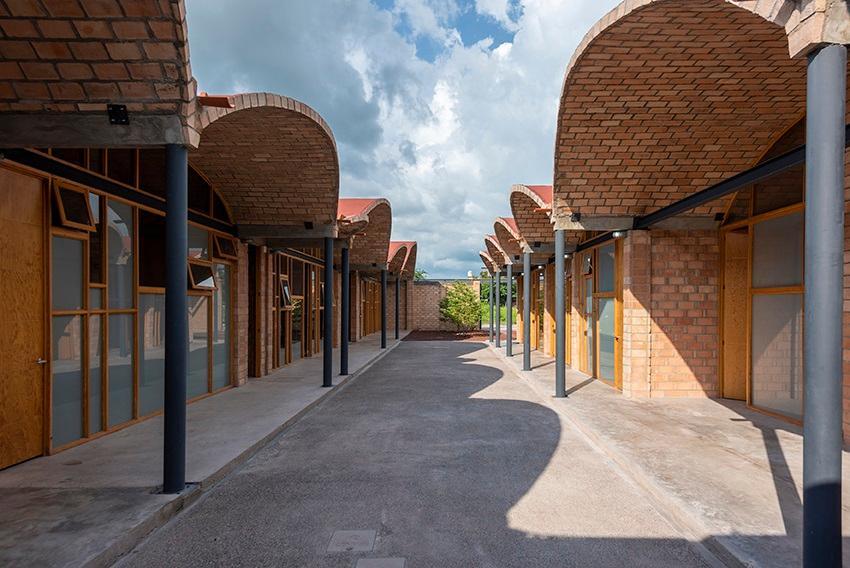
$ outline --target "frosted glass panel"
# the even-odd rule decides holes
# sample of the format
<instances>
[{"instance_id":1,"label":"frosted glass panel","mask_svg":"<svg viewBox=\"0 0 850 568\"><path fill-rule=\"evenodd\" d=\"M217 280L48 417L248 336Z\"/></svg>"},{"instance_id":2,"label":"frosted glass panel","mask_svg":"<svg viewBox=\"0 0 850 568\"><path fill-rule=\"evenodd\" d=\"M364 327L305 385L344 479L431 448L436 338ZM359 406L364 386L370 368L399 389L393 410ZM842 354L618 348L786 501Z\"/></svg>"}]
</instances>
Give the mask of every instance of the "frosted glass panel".
<instances>
[{"instance_id":1,"label":"frosted glass panel","mask_svg":"<svg viewBox=\"0 0 850 568\"><path fill-rule=\"evenodd\" d=\"M752 402L755 406L795 418L802 418L803 378L802 351L803 332L802 309L803 294L754 295L752 305Z\"/></svg>"},{"instance_id":2,"label":"frosted glass panel","mask_svg":"<svg viewBox=\"0 0 850 568\"><path fill-rule=\"evenodd\" d=\"M101 362L103 344L102 325L102 318L98 315L91 315L89 319L89 354L88 405L89 433L96 433L102 431L102 360Z\"/></svg>"},{"instance_id":3,"label":"frosted glass panel","mask_svg":"<svg viewBox=\"0 0 850 568\"><path fill-rule=\"evenodd\" d=\"M209 392L208 383L208 343L209 337L207 325L208 321L208 298L204 296L188 296L189 310L189 364L187 397L192 398Z\"/></svg>"},{"instance_id":4,"label":"frosted glass panel","mask_svg":"<svg viewBox=\"0 0 850 568\"><path fill-rule=\"evenodd\" d=\"M598 292L612 292L615 288L615 245L612 243L598 249L597 253L598 259Z\"/></svg>"},{"instance_id":5,"label":"frosted glass panel","mask_svg":"<svg viewBox=\"0 0 850 568\"><path fill-rule=\"evenodd\" d=\"M52 285L53 307L57 310L77 310L83 308L83 258L84 242L79 240L60 237L52 237L52 270L53 274Z\"/></svg>"},{"instance_id":6,"label":"frosted glass panel","mask_svg":"<svg viewBox=\"0 0 850 568\"><path fill-rule=\"evenodd\" d=\"M216 264L215 270L218 287L213 296L213 335L212 339L213 351L213 389L218 389L230 384L231 313L230 290L230 269L227 265Z\"/></svg>"},{"instance_id":7,"label":"frosted glass panel","mask_svg":"<svg viewBox=\"0 0 850 568\"><path fill-rule=\"evenodd\" d=\"M108 199L107 204L107 221L108 283L108 301L110 309L133 308L133 263L134 245L133 211L131 206Z\"/></svg>"},{"instance_id":8,"label":"frosted glass panel","mask_svg":"<svg viewBox=\"0 0 850 568\"><path fill-rule=\"evenodd\" d=\"M53 317L52 329L52 447L58 447L82 438L83 434L83 416L82 412L83 390L81 316Z\"/></svg>"},{"instance_id":9,"label":"frosted glass panel","mask_svg":"<svg viewBox=\"0 0 850 568\"><path fill-rule=\"evenodd\" d=\"M141 417L162 410L164 399L165 301L165 296L157 294L141 294L139 300L139 410Z\"/></svg>"},{"instance_id":10,"label":"frosted glass panel","mask_svg":"<svg viewBox=\"0 0 850 568\"><path fill-rule=\"evenodd\" d=\"M129 314L109 315L108 383L108 423L110 427L129 421L133 418L133 345L134 339L133 316Z\"/></svg>"},{"instance_id":11,"label":"frosted glass panel","mask_svg":"<svg viewBox=\"0 0 850 568\"><path fill-rule=\"evenodd\" d=\"M615 300L611 298L599 298L599 333L598 337L599 343L599 378L613 381L615 377L615 328L614 324L615 304Z\"/></svg>"},{"instance_id":12,"label":"frosted glass panel","mask_svg":"<svg viewBox=\"0 0 850 568\"><path fill-rule=\"evenodd\" d=\"M753 236L753 246L752 277L753 287L759 288L798 285L802 284L803 266L803 213L800 212L768 220L754 225Z\"/></svg>"}]
</instances>

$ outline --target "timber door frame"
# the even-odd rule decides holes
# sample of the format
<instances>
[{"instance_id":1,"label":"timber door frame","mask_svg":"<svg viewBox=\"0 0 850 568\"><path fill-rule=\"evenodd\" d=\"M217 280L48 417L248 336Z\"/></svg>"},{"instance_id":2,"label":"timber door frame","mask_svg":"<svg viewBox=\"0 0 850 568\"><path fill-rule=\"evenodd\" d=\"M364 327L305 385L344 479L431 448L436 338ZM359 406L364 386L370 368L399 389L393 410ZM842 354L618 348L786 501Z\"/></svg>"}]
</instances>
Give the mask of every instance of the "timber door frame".
<instances>
[{"instance_id":1,"label":"timber door frame","mask_svg":"<svg viewBox=\"0 0 850 568\"><path fill-rule=\"evenodd\" d=\"M51 262L50 234L52 209L49 177L22 167L17 167L13 164L0 164L1 168L13 174L30 178L39 184L40 214L41 227L39 232L41 236L41 290L42 304L39 308L41 313L41 340L40 345L41 359L45 360L45 364L32 363L40 366L40 379L38 375L39 371L34 372L35 380L40 386L41 395L40 432L33 432L33 438L38 442L38 452L15 462L6 464L0 464L0 470L40 456L50 455L51 409L51 398L52 354L50 332L50 324L52 300L49 274Z\"/></svg>"}]
</instances>

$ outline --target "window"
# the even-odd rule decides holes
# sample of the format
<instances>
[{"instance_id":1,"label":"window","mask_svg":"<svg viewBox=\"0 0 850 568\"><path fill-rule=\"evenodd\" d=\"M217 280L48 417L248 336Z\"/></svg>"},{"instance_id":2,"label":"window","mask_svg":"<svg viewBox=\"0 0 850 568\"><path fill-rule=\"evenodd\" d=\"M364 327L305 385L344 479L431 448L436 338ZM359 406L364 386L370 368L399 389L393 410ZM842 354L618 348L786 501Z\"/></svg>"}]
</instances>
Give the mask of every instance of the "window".
<instances>
[{"instance_id":1,"label":"window","mask_svg":"<svg viewBox=\"0 0 850 568\"><path fill-rule=\"evenodd\" d=\"M237 251L235 241L233 239L219 235L214 235L214 239L215 253L217 257L228 259L237 259Z\"/></svg>"},{"instance_id":2,"label":"window","mask_svg":"<svg viewBox=\"0 0 850 568\"><path fill-rule=\"evenodd\" d=\"M209 242L209 232L193 225L189 225L188 230L188 257L191 259L199 259L208 260L210 257Z\"/></svg>"},{"instance_id":3,"label":"window","mask_svg":"<svg viewBox=\"0 0 850 568\"><path fill-rule=\"evenodd\" d=\"M190 167L188 174L188 208L206 215L210 215L211 195L212 188L200 174L195 169Z\"/></svg>"},{"instance_id":4,"label":"window","mask_svg":"<svg viewBox=\"0 0 850 568\"><path fill-rule=\"evenodd\" d=\"M95 224L91 209L87 191L63 185L58 185L54 188L57 201L57 208L59 215L61 224L66 227L89 231L95 231Z\"/></svg>"},{"instance_id":5,"label":"window","mask_svg":"<svg viewBox=\"0 0 850 568\"><path fill-rule=\"evenodd\" d=\"M134 307L133 289L134 269L134 214L133 207L122 202L107 199L107 225L108 305L108 309L129 309Z\"/></svg>"},{"instance_id":6,"label":"window","mask_svg":"<svg viewBox=\"0 0 850 568\"><path fill-rule=\"evenodd\" d=\"M193 289L206 290L214 290L216 287L215 277L211 266L205 264L193 263L189 263L189 268L190 284Z\"/></svg>"},{"instance_id":7,"label":"window","mask_svg":"<svg viewBox=\"0 0 850 568\"><path fill-rule=\"evenodd\" d=\"M280 294L281 302L280 306L284 308L292 308L292 297L290 292L289 283L287 279L280 279Z\"/></svg>"}]
</instances>

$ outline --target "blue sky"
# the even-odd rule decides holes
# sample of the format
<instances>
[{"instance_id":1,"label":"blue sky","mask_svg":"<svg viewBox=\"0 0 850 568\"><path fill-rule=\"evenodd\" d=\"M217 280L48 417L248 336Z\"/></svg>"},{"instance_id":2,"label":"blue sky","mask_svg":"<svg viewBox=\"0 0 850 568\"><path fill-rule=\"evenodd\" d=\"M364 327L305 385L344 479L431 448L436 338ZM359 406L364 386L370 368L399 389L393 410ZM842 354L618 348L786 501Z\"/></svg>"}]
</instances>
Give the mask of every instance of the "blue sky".
<instances>
[{"instance_id":1,"label":"blue sky","mask_svg":"<svg viewBox=\"0 0 850 568\"><path fill-rule=\"evenodd\" d=\"M461 277L479 269L483 235L491 232L495 216L510 215L508 193L513 183L551 183L557 105L566 64L586 31L617 2L613 0L318 0L240 0L237 11L232 0L187 0L191 61L200 89L213 93L268 91L289 96L311 105L329 122L338 144L341 170L341 197L387 197L393 206L393 239L419 241L418 265L434 277Z\"/></svg>"}]
</instances>

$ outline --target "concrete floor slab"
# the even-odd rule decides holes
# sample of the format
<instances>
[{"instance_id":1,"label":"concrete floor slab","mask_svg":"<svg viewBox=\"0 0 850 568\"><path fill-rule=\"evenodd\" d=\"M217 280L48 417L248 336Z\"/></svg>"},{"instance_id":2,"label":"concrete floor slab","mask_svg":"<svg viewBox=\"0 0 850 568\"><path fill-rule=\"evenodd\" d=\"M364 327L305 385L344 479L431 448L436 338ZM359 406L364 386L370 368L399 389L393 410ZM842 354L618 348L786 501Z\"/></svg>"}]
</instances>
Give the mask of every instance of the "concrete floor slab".
<instances>
[{"instance_id":1,"label":"concrete floor slab","mask_svg":"<svg viewBox=\"0 0 850 568\"><path fill-rule=\"evenodd\" d=\"M167 496L156 493L162 474L162 416L155 417L117 432L52 456L38 458L0 472L0 566L81 566L89 562L102 563L131 548L136 542L253 454L286 427L325 397L333 395L338 389L322 389L322 357L299 360L265 377L188 405L187 430L187 479L196 485L180 496ZM354 374L364 369L382 354L379 334L375 334L351 345L349 369ZM393 349L398 342L390 339L388 346ZM333 364L338 370L338 351ZM339 384L345 378L337 376L334 381Z\"/></svg>"},{"instance_id":2,"label":"concrete floor slab","mask_svg":"<svg viewBox=\"0 0 850 568\"><path fill-rule=\"evenodd\" d=\"M532 372L522 372L522 345L515 345L513 357L508 361L514 371L551 402L551 406L623 468L672 521L731 562L739 562L747 566L794 566L800 564L802 519L802 429L793 424L750 409L742 402L722 399L629 399L610 386L571 369L566 374L568 399L554 399L554 360L534 351ZM844 452L844 535L850 536L850 455ZM850 565L850 544L849 540L844 546L844 564ZM492 350L505 360L504 350Z\"/></svg>"},{"instance_id":3,"label":"concrete floor slab","mask_svg":"<svg viewBox=\"0 0 850 568\"><path fill-rule=\"evenodd\" d=\"M419 567L673 567L706 566L695 543L688 541L647 503L641 492L598 452L492 351L479 342L412 341L403 343L341 393L292 427L167 525L158 530L118 565L126 567L166 565L293 566L348 568L368 559L407 559L407 565ZM373 553L325 553L334 529L366 526L378 529Z\"/></svg>"}]
</instances>

